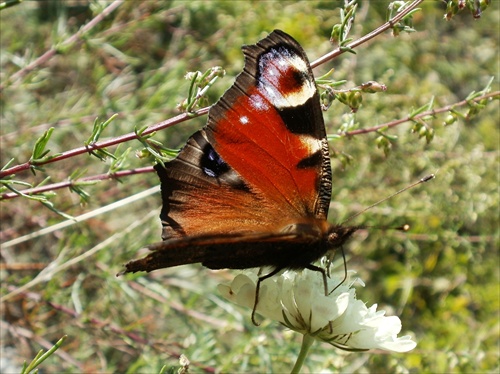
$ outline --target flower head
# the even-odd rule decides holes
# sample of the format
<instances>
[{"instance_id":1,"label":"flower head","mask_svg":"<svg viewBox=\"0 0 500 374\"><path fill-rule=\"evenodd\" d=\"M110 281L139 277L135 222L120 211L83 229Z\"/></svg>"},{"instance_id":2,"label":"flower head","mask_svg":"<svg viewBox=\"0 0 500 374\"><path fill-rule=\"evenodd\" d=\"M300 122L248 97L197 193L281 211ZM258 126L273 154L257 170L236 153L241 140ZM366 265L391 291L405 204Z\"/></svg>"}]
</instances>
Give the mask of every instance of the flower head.
<instances>
[{"instance_id":1,"label":"flower head","mask_svg":"<svg viewBox=\"0 0 500 374\"><path fill-rule=\"evenodd\" d=\"M361 300L357 300L353 286L357 284L364 286L363 282L358 278L350 279L354 276L354 271L348 272L348 279L334 290L330 295L325 296L324 291L323 278L319 272L305 270L301 271L286 271L277 276L269 278L262 282L259 294L256 312L265 317L278 321L292 330L309 335L319 340L327 342L339 348L350 350L366 350L375 348L398 352L406 352L415 348L416 344L409 336L397 337L402 328L400 319L395 316L389 317L385 316L385 311L376 311L376 304L368 308ZM239 275L228 285L219 285L219 291L229 300L239 305L253 308L258 277L256 273L248 271ZM333 277L328 280L329 290L341 283L342 278Z\"/></svg>"}]
</instances>

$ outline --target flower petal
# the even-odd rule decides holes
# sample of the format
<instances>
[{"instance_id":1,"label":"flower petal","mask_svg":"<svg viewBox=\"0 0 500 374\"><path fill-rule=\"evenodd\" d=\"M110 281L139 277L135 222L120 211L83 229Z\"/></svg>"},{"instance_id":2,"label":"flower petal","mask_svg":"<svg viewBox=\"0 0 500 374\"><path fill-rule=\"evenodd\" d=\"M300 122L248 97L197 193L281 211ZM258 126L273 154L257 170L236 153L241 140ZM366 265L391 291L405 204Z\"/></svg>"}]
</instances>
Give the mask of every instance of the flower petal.
<instances>
[{"instance_id":1,"label":"flower petal","mask_svg":"<svg viewBox=\"0 0 500 374\"><path fill-rule=\"evenodd\" d=\"M328 279L329 290L335 285L334 291L330 295L325 296L323 277L316 271L305 270L300 272L292 271L286 271L278 276L267 279L261 283L257 308L256 312L267 318L273 319L303 334L308 334L328 343L358 349L380 349L398 352L406 352L415 348L416 344L409 336L398 337L397 335L401 330L401 322L399 318L394 316L387 317L384 310L377 311L377 303L368 308L361 300L356 299L354 285L365 285L358 277L351 282L352 271L348 273L348 280L339 286L342 279ZM254 273L248 273L248 275L240 274L233 281L230 286L219 285L220 293L229 300L247 307L253 308L255 301L255 293L258 276Z\"/></svg>"}]
</instances>

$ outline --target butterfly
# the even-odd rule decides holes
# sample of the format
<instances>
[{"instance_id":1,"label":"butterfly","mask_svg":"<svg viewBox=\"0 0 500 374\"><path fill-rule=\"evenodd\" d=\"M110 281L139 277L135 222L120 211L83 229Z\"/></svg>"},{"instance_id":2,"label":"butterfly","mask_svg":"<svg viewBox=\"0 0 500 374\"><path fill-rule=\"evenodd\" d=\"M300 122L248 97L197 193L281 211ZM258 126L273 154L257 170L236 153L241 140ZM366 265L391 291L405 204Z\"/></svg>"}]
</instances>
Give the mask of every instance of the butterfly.
<instances>
[{"instance_id":1,"label":"butterfly","mask_svg":"<svg viewBox=\"0 0 500 374\"><path fill-rule=\"evenodd\" d=\"M327 218L332 188L332 178L329 151L318 91L307 56L297 41L283 31L276 30L255 44L242 47L245 58L244 69L217 103L210 108L207 125L192 135L174 160L154 166L160 180L163 205L160 216L163 228L162 241L147 247L152 252L144 258L126 263L124 272L150 271L184 264L199 263L210 269L243 269L269 266L274 270L259 277L257 285L254 312L257 305L259 288L262 281L285 269L308 269L322 272L326 288L325 270L312 263L341 246L358 229L328 223Z\"/></svg>"}]
</instances>

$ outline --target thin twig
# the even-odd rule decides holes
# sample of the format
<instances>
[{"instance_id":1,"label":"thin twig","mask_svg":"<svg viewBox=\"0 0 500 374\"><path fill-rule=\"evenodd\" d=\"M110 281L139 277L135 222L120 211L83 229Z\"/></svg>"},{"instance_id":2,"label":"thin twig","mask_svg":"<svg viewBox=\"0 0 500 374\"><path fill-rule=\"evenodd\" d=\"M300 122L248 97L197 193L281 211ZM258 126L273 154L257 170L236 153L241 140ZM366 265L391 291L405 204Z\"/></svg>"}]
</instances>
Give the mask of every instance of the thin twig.
<instances>
[{"instance_id":1,"label":"thin twig","mask_svg":"<svg viewBox=\"0 0 500 374\"><path fill-rule=\"evenodd\" d=\"M353 49L366 42L372 39L382 33L391 28L410 13L412 11L420 4L424 1L422 0L416 0L408 6L394 17L381 26L362 37L352 42L341 48L340 47L328 53L316 60L311 63L311 68L316 68L324 63L333 59L344 53L349 49Z\"/></svg>"},{"instance_id":2,"label":"thin twig","mask_svg":"<svg viewBox=\"0 0 500 374\"><path fill-rule=\"evenodd\" d=\"M36 163L36 166L39 166L59 161L96 150L137 139L138 139L137 133L133 132L121 136L104 141L95 143L88 146L79 147L62 153L45 161ZM182 114L167 120L148 127L141 135L144 136L165 128L179 124L191 118L206 114L209 108L208 107L199 110L193 113L186 114ZM0 178L19 173L19 172L29 170L34 164L29 161L1 171L0 172Z\"/></svg>"},{"instance_id":3,"label":"thin twig","mask_svg":"<svg viewBox=\"0 0 500 374\"><path fill-rule=\"evenodd\" d=\"M59 161L95 150L104 148L139 138L136 133L129 133L124 135L105 141L67 151L43 162L35 164L38 166ZM455 107L467 104L468 100L466 100L438 109L425 112L417 116L397 120L366 129L359 129L344 133L344 135L349 136L373 132L383 128L390 128L409 121L427 116L449 111ZM383 25L364 36L346 46L345 48L355 48L394 26L398 22L417 7L424 0L415 0L414 2ZM141 135L147 135L160 130L173 126L191 119L208 113L210 107L205 107L193 113L179 115L170 119L158 123L147 128ZM33 164L28 162L0 171L0 178L30 169ZM345 52L339 48L310 63L312 67L316 67L336 57ZM478 101L482 99L497 96L499 92L495 92L474 99L473 101Z\"/></svg>"},{"instance_id":4,"label":"thin twig","mask_svg":"<svg viewBox=\"0 0 500 374\"><path fill-rule=\"evenodd\" d=\"M450 111L455 108L466 105L471 102L477 102L483 100L500 96L500 90L486 94L482 95L470 100L464 100L444 107L423 112L418 115L411 117L410 116L375 126L370 128L359 129L343 133L341 134L345 136L352 136L374 132L386 128L394 127L407 122ZM145 167L131 170L125 170L110 174L104 174L88 177L73 181L69 181L23 190L21 191L26 194L32 194L68 187L80 181L88 181L110 179L141 173L148 173L153 171L153 167ZM163 128L169 127L182 122L187 115L180 115L169 120L158 123L148 128L143 134L148 134ZM117 139L121 139L125 137L137 138L134 132L121 137L112 139L105 142L96 143L91 147L94 149L109 146L112 141L114 145ZM81 147L64 153L53 159L49 160L49 162L59 159L64 155L67 158L80 153L88 152L88 148ZM0 200L18 197L19 195L11 192L0 195ZM11 174L10 172L14 167L0 172L0 177ZM204 108L196 112L196 116L202 115L209 108ZM29 168L29 163L16 166L20 167L27 164ZM84 148L84 152L80 151Z\"/></svg>"},{"instance_id":5,"label":"thin twig","mask_svg":"<svg viewBox=\"0 0 500 374\"><path fill-rule=\"evenodd\" d=\"M101 174L78 179L74 180L70 180L62 182L21 190L22 193L26 195L33 195L56 190L69 187L76 186L83 182L88 182L105 180L110 179L117 179L131 175L146 173L150 173L154 171L152 166L145 167L127 170L120 171L112 173ZM14 192L4 193L5 194L0 195L0 201L15 198L21 196L17 193Z\"/></svg>"},{"instance_id":6,"label":"thin twig","mask_svg":"<svg viewBox=\"0 0 500 374\"><path fill-rule=\"evenodd\" d=\"M0 86L0 93L9 84L16 82L27 74L45 63L57 54L60 47L66 46L76 42L87 32L90 30L103 20L124 2L124 0L117 0L112 3L77 32L61 43L59 48L54 46L53 46L42 55L28 65L9 77L6 82Z\"/></svg>"},{"instance_id":7,"label":"thin twig","mask_svg":"<svg viewBox=\"0 0 500 374\"><path fill-rule=\"evenodd\" d=\"M428 116L433 116L437 114L447 112L457 107L466 105L471 102L477 102L482 100L500 96L500 91L496 91L486 94L482 95L470 100L463 100L457 103L452 104L441 108L429 110L412 117L409 116L402 119L392 121L379 125L370 128L360 129L349 131L342 134L350 137L351 136L373 132L386 128L394 127L403 123L427 117Z\"/></svg>"},{"instance_id":8,"label":"thin twig","mask_svg":"<svg viewBox=\"0 0 500 374\"><path fill-rule=\"evenodd\" d=\"M98 142L87 147L80 147L63 153L55 157L40 163L35 164L38 166L55 162L95 150L108 147L114 145L139 138L135 133L130 133L122 136L101 142ZM354 48L370 40L393 26L403 18L411 11L420 4L424 0L416 0L401 12L383 25L357 40L349 44L344 48ZM151 126L143 132L143 136L183 122L195 117L208 113L210 107L205 107L193 113L183 114ZM19 172L29 170L32 165L29 161L1 171L0 172L0 178L19 173ZM327 54L313 62L310 66L316 67L345 52L339 48Z\"/></svg>"}]
</instances>

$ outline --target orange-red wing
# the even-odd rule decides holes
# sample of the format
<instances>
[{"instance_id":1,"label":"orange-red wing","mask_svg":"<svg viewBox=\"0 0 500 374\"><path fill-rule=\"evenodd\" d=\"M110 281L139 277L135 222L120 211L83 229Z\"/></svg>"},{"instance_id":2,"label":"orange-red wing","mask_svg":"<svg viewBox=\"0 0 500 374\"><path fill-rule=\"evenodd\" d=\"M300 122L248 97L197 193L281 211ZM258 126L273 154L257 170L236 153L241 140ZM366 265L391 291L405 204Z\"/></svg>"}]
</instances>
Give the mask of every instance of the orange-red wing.
<instances>
[{"instance_id":1,"label":"orange-red wing","mask_svg":"<svg viewBox=\"0 0 500 374\"><path fill-rule=\"evenodd\" d=\"M265 232L278 232L287 225L326 219L331 192L331 170L324 126L316 84L305 53L295 40L281 31L275 31L255 45L244 47L245 61L244 71L238 76L235 83L211 109L207 126L193 135L175 160L157 168L162 184L163 209L161 215L164 239L214 234Z\"/></svg>"}]
</instances>

